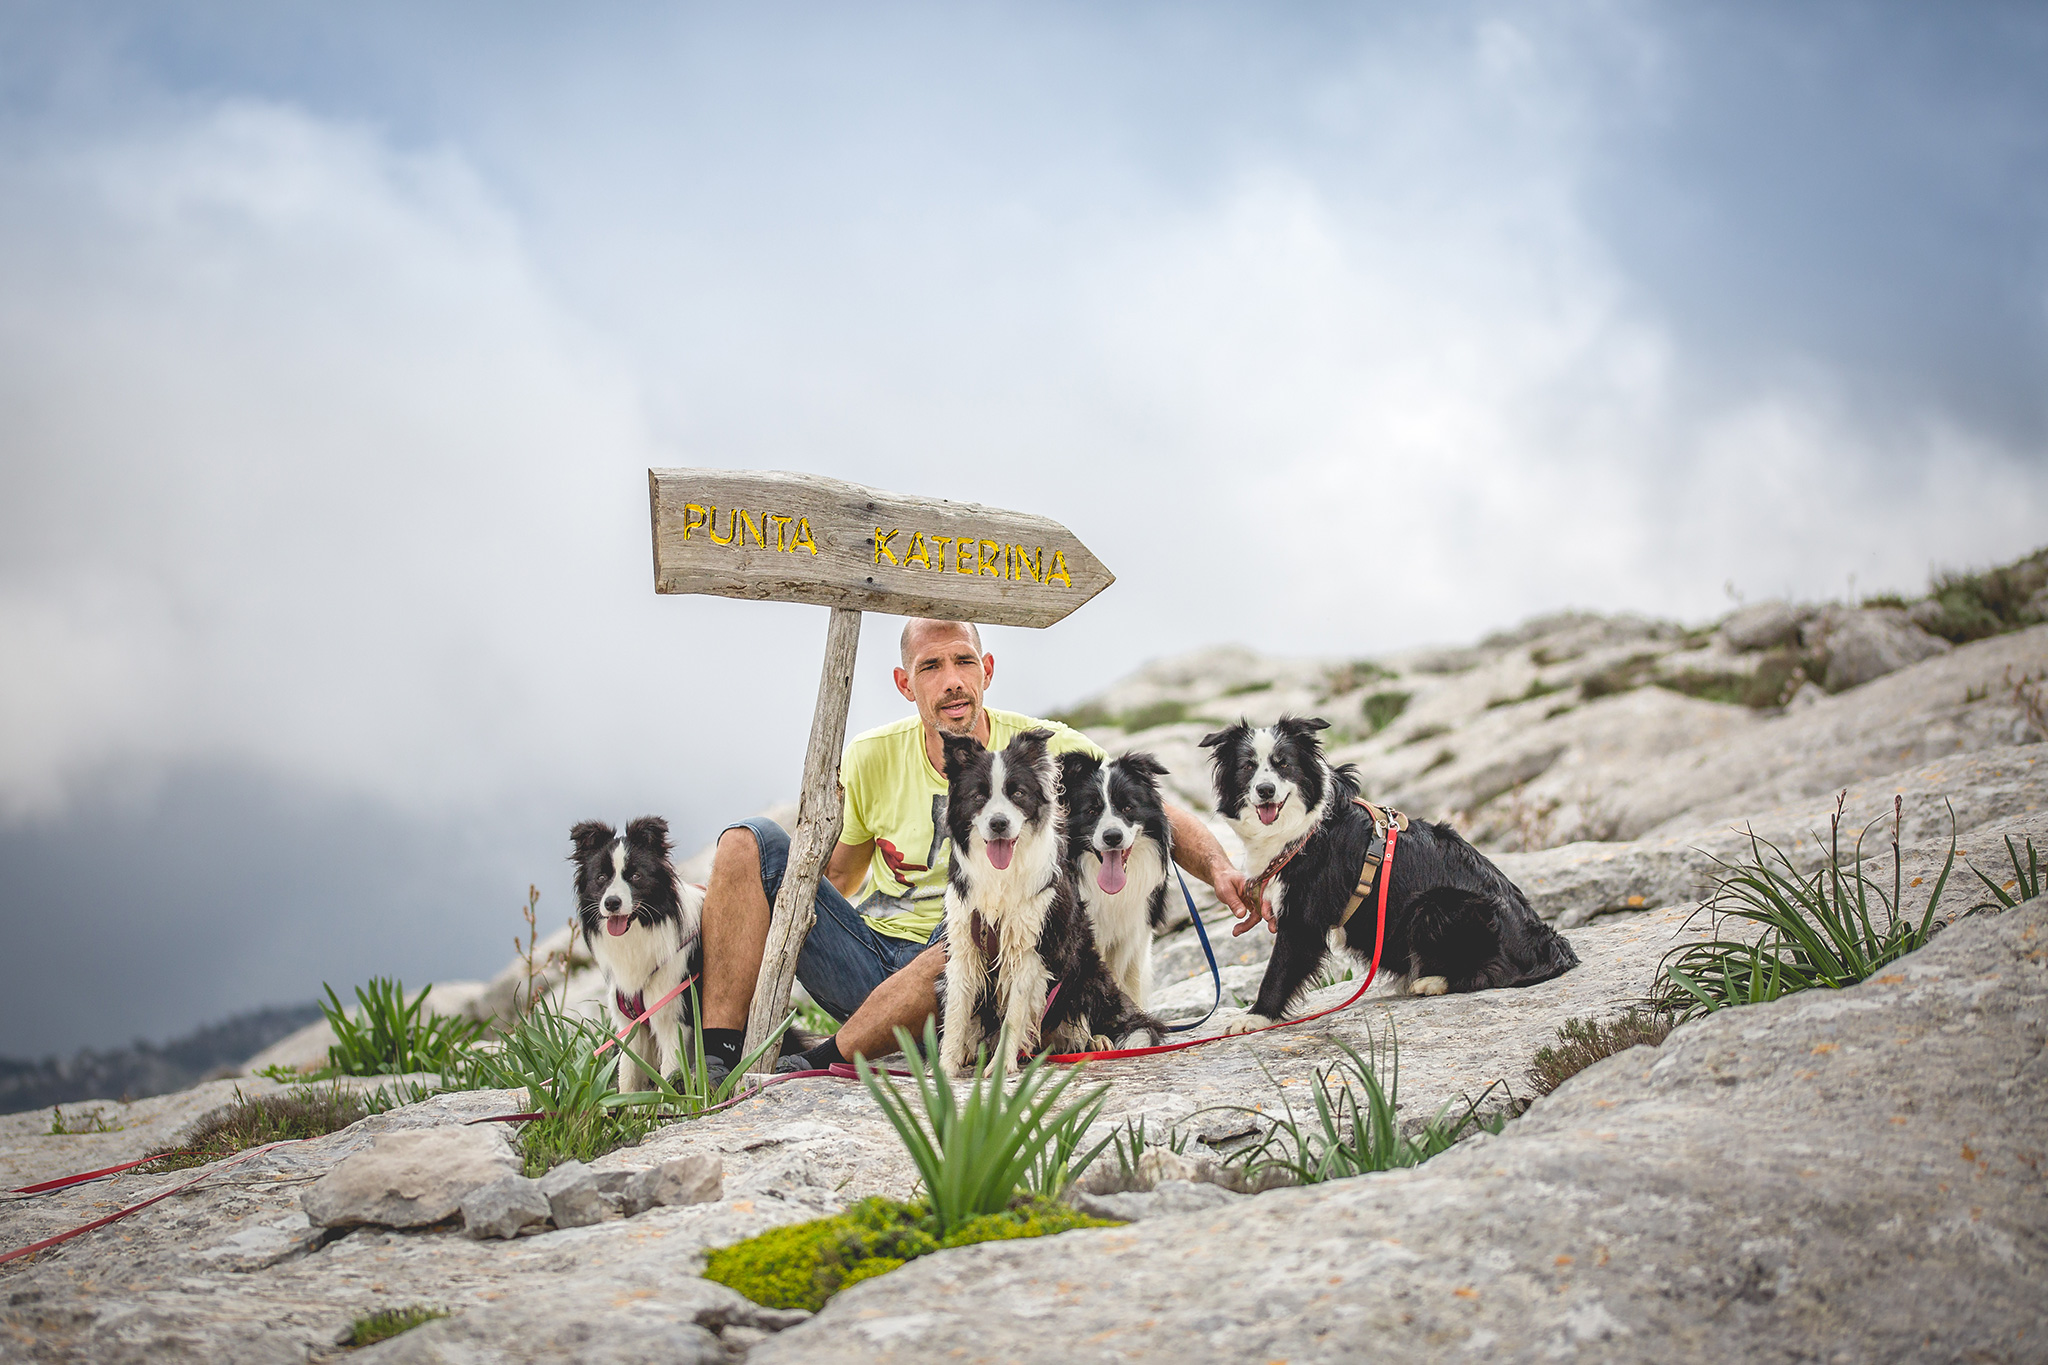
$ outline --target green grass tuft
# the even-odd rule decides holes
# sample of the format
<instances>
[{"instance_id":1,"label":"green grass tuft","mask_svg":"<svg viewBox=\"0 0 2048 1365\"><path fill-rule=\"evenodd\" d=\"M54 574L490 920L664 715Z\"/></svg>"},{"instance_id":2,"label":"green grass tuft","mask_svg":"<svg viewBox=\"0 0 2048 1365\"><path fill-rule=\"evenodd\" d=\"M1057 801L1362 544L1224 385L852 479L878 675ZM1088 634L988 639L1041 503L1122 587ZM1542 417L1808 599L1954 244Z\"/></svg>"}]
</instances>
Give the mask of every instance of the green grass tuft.
<instances>
[{"instance_id":1,"label":"green grass tuft","mask_svg":"<svg viewBox=\"0 0 2048 1365\"><path fill-rule=\"evenodd\" d=\"M1081 1133L1095 1120L1107 1098L1108 1086L1098 1087L1055 1113L1055 1105L1083 1068L1049 1069L1042 1055L1025 1065L1012 1088L1005 1090L1003 1060L1011 1046L1007 1034L999 1037L994 1057L986 1057L959 1092L939 1062L934 1022L927 1020L922 1052L906 1029L895 1031L910 1073L912 1099L906 1099L886 1072L857 1057L858 1076L897 1133L918 1170L941 1234L970 1219L1003 1211L1020 1189L1054 1198L1108 1145L1108 1138L1077 1159L1073 1155Z\"/></svg>"},{"instance_id":2,"label":"green grass tuft","mask_svg":"<svg viewBox=\"0 0 2048 1365\"><path fill-rule=\"evenodd\" d=\"M1936 575L1930 585L1929 599L1940 609L1925 626L1930 632L1957 644L2021 629L2041 622L2043 616L2031 603L2048 581L2048 546L2012 563L1980 572L1947 571Z\"/></svg>"},{"instance_id":3,"label":"green grass tuft","mask_svg":"<svg viewBox=\"0 0 2048 1365\"><path fill-rule=\"evenodd\" d=\"M1228 688L1219 695L1226 697L1233 697L1264 692L1272 689L1275 685L1272 680L1261 680L1248 682Z\"/></svg>"},{"instance_id":4,"label":"green grass tuft","mask_svg":"<svg viewBox=\"0 0 2048 1365\"><path fill-rule=\"evenodd\" d=\"M934 1251L995 1240L1051 1235L1079 1228L1116 1226L1113 1222L1084 1215L1067 1206L1041 1196L1025 1195L1011 1201L1002 1209L964 1221L944 1233L927 1203L906 1204L878 1197L861 1200L829 1218L776 1228L708 1254L705 1278L721 1283L765 1307L819 1310L834 1293Z\"/></svg>"},{"instance_id":5,"label":"green grass tuft","mask_svg":"<svg viewBox=\"0 0 2048 1365\"><path fill-rule=\"evenodd\" d=\"M1067 711L1050 713L1047 718L1076 729L1085 730L1115 728L1117 724L1116 718L1100 703L1090 702Z\"/></svg>"},{"instance_id":6,"label":"green grass tuft","mask_svg":"<svg viewBox=\"0 0 2048 1365\"><path fill-rule=\"evenodd\" d=\"M1135 733L1161 726L1180 723L1188 718L1188 708L1185 702L1171 699L1164 699L1124 713L1116 722L1121 729L1128 733Z\"/></svg>"},{"instance_id":7,"label":"green grass tuft","mask_svg":"<svg viewBox=\"0 0 2048 1365\"><path fill-rule=\"evenodd\" d=\"M447 1310L420 1305L381 1310L355 1320L348 1335L341 1344L348 1349L361 1348L389 1339L431 1321L452 1316Z\"/></svg>"},{"instance_id":8,"label":"green grass tuft","mask_svg":"<svg viewBox=\"0 0 2048 1365\"><path fill-rule=\"evenodd\" d=\"M1617 1018L1603 1021L1573 1017L1566 1019L1557 1031L1557 1042L1537 1050L1529 1074L1536 1096L1547 1095L1580 1071L1598 1061L1638 1045L1659 1046L1676 1023L1671 1015L1640 1011L1632 1008Z\"/></svg>"},{"instance_id":9,"label":"green grass tuft","mask_svg":"<svg viewBox=\"0 0 2048 1365\"><path fill-rule=\"evenodd\" d=\"M1762 1003L1808 988L1838 989L1863 981L1889 963L1927 943L1949 920L1938 918L1940 902L1957 855L1952 810L1950 848L1923 915L1916 921L1900 914L1899 807L1895 801L1891 895L1863 869L1861 834L1846 864L1839 851L1843 798L1837 797L1827 862L1809 875L1800 873L1778 846L1751 833L1749 859L1739 865L1716 859L1723 872L1702 910L1714 916L1717 937L1667 954L1648 1002L1652 1009L1689 1018L1729 1007ZM1720 937L1721 926L1731 920L1758 926L1761 932L1754 939Z\"/></svg>"},{"instance_id":10,"label":"green grass tuft","mask_svg":"<svg viewBox=\"0 0 2048 1365\"><path fill-rule=\"evenodd\" d=\"M425 1011L431 983L408 1002L402 981L375 977L365 986L356 987L358 1009L352 1018L329 984L322 983L327 999L319 1004L338 1040L329 1050L329 1063L321 1078L339 1075L366 1076L442 1072L456 1067L483 1031L483 1023Z\"/></svg>"},{"instance_id":11,"label":"green grass tuft","mask_svg":"<svg viewBox=\"0 0 2048 1365\"><path fill-rule=\"evenodd\" d=\"M2025 837L2026 861L2022 863L2018 849L2008 834L2004 841L2015 875L2002 885L1971 864L1971 870L1994 896L1999 907L2008 908L2039 896L2042 889L2042 872L2040 859L2030 836Z\"/></svg>"},{"instance_id":12,"label":"green grass tuft","mask_svg":"<svg viewBox=\"0 0 2048 1365\"><path fill-rule=\"evenodd\" d=\"M162 1153L148 1166L141 1169L148 1173L161 1173L206 1165L245 1150L271 1142L318 1137L343 1129L365 1117L368 1111L361 1098L334 1085L320 1087L304 1083L284 1093L248 1098L237 1089L235 1099L228 1107L204 1119L193 1131L183 1151Z\"/></svg>"},{"instance_id":13,"label":"green grass tuft","mask_svg":"<svg viewBox=\"0 0 2048 1365\"><path fill-rule=\"evenodd\" d=\"M1398 691L1381 691L1368 696L1362 704L1361 713L1372 734L1377 734L1395 721L1404 711L1411 698L1411 693Z\"/></svg>"},{"instance_id":14,"label":"green grass tuft","mask_svg":"<svg viewBox=\"0 0 2048 1365\"><path fill-rule=\"evenodd\" d=\"M1631 690L1644 684L1659 655L1639 652L1582 680L1579 684L1581 700L1588 701Z\"/></svg>"},{"instance_id":15,"label":"green grass tuft","mask_svg":"<svg viewBox=\"0 0 2048 1365\"><path fill-rule=\"evenodd\" d=\"M1332 668L1325 673L1322 690L1325 698L1341 696L1377 681L1397 679L1398 673L1370 660L1358 660Z\"/></svg>"},{"instance_id":16,"label":"green grass tuft","mask_svg":"<svg viewBox=\"0 0 2048 1365\"><path fill-rule=\"evenodd\" d=\"M1344 1056L1313 1074L1310 1084L1311 1115L1298 1119L1282 1090L1283 1119L1241 1106L1220 1106L1225 1112L1240 1112L1269 1124L1259 1141L1229 1157L1231 1163L1242 1168L1248 1187L1274 1183L1273 1176L1304 1184L1417 1165L1450 1148L1472 1127L1497 1134L1507 1121L1505 1113L1481 1120L1477 1109L1501 1082L1496 1082L1454 1117L1455 1101L1446 1103L1413 1138L1403 1133L1398 1113L1398 1043L1390 1020L1384 1044L1369 1029L1364 1053L1337 1039Z\"/></svg>"},{"instance_id":17,"label":"green grass tuft","mask_svg":"<svg viewBox=\"0 0 2048 1365\"><path fill-rule=\"evenodd\" d=\"M1538 678L1530 681L1526 690L1520 695L1491 699L1486 705L1487 709L1494 709L1541 698L1568 690L1570 684L1548 684Z\"/></svg>"}]
</instances>

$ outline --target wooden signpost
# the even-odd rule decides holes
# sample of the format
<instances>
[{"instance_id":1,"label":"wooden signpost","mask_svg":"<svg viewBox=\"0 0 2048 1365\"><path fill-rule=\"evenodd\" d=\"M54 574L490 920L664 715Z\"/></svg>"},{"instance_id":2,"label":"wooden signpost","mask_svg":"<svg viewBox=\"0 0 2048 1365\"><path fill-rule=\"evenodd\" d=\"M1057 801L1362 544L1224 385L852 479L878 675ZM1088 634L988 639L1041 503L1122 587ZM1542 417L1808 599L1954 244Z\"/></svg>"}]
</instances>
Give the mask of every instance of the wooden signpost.
<instances>
[{"instance_id":1,"label":"wooden signpost","mask_svg":"<svg viewBox=\"0 0 2048 1365\"><path fill-rule=\"evenodd\" d=\"M815 892L842 823L839 771L862 611L1042 628L1055 623L1110 585L1114 575L1070 532L1051 519L968 504L882 492L829 478L793 473L666 468L649 472L656 591L818 604L832 608L790 859L773 911L748 1023L745 1048L751 1052L786 1013L798 953L814 920ZM772 1071L773 1052L756 1065Z\"/></svg>"}]
</instances>

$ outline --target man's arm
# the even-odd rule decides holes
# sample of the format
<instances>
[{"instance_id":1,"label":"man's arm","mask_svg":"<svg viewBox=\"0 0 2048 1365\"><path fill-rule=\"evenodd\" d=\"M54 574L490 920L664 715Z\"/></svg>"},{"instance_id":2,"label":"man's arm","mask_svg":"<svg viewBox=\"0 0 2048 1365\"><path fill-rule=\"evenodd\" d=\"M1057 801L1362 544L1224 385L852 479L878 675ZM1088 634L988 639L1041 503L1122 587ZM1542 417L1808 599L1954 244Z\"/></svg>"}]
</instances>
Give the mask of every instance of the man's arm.
<instances>
[{"instance_id":1,"label":"man's arm","mask_svg":"<svg viewBox=\"0 0 2048 1365\"><path fill-rule=\"evenodd\" d=\"M1246 878L1234 865L1208 828L1190 810L1168 803L1164 809L1172 830L1175 862L1211 886L1220 900L1238 920L1232 935L1242 934L1259 923L1264 907L1247 907L1244 897ZM1276 927L1268 913L1265 917L1269 933Z\"/></svg>"},{"instance_id":2,"label":"man's arm","mask_svg":"<svg viewBox=\"0 0 2048 1365\"><path fill-rule=\"evenodd\" d=\"M873 840L858 844L837 843L831 853L826 871L827 879L850 901L856 896L870 866L875 846Z\"/></svg>"}]
</instances>

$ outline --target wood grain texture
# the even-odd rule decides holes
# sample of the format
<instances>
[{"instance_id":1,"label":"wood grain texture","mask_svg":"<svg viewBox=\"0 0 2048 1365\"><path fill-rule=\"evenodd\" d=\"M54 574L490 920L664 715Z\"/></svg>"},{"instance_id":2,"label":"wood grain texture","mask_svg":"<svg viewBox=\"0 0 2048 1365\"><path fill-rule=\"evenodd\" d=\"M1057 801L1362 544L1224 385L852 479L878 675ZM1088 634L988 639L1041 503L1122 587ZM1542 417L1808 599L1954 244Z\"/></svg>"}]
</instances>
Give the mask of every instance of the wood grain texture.
<instances>
[{"instance_id":1,"label":"wood grain texture","mask_svg":"<svg viewBox=\"0 0 2048 1365\"><path fill-rule=\"evenodd\" d=\"M1043 627L1063 618L1115 581L1113 574L1069 530L1049 518L963 503L884 492L812 474L652 468L649 472L656 591L800 602L900 615Z\"/></svg>"},{"instance_id":2,"label":"wood grain texture","mask_svg":"<svg viewBox=\"0 0 2048 1365\"><path fill-rule=\"evenodd\" d=\"M816 706L806 752L796 828L792 833L788 863L775 901L749 1015L744 1048L750 1053L786 1015L798 955L815 919L815 897L830 853L838 840L844 811L839 776L861 620L859 611L836 607L831 611ZM771 1073L779 1053L770 1048L754 1066L757 1072Z\"/></svg>"}]
</instances>

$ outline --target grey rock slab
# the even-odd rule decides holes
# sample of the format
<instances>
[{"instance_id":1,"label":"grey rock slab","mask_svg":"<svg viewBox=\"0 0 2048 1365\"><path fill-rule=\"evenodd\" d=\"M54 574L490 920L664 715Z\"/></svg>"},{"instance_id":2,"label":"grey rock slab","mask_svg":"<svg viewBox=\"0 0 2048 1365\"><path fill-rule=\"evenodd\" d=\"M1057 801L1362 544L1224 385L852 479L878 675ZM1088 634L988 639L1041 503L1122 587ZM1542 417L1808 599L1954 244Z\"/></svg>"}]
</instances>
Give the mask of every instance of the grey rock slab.
<instances>
[{"instance_id":1,"label":"grey rock slab","mask_svg":"<svg viewBox=\"0 0 2048 1365\"><path fill-rule=\"evenodd\" d=\"M1248 1198L1212 1183L1171 1180L1161 1182L1151 1190L1103 1194L1079 1192L1072 1196L1072 1202L1078 1210L1091 1216L1133 1222L1144 1219L1209 1210Z\"/></svg>"},{"instance_id":2,"label":"grey rock slab","mask_svg":"<svg viewBox=\"0 0 2048 1365\"><path fill-rule=\"evenodd\" d=\"M307 1190L302 1200L308 1218L317 1226L340 1227L368 1224L393 1227L418 1227L440 1223L454 1215L469 1192L518 1172L509 1143L495 1126L447 1126L413 1131L390 1132L375 1136L368 1148L349 1154Z\"/></svg>"},{"instance_id":3,"label":"grey rock slab","mask_svg":"<svg viewBox=\"0 0 2048 1365\"><path fill-rule=\"evenodd\" d=\"M547 1172L538 1182L540 1191L547 1201L553 1222L560 1228L579 1227L602 1221L608 1214L603 1181L583 1162L572 1160L560 1164Z\"/></svg>"},{"instance_id":4,"label":"grey rock slab","mask_svg":"<svg viewBox=\"0 0 2048 1365\"><path fill-rule=\"evenodd\" d=\"M473 1189L461 1196L460 1207L466 1235L475 1239L516 1237L529 1228L544 1227L551 1218L551 1202L538 1181L514 1174Z\"/></svg>"},{"instance_id":5,"label":"grey rock slab","mask_svg":"<svg viewBox=\"0 0 2048 1365\"><path fill-rule=\"evenodd\" d=\"M1582 842L1526 854L1496 854L1493 859L1530 898L1539 915L1567 928L1600 915L1702 898L1717 875L1716 857L1733 862L1750 856L1749 830L1783 850L1803 872L1822 862L1836 792L1829 791L1715 819L1727 807L1713 807L1639 839L1625 842ZM1903 847L1911 855L1940 857L1947 845L1951 808L1962 850L1978 858L1998 854L2003 830L2032 833L2038 847L2048 850L2048 745L1970 751L1848 786L1842 852L1847 858L1864 823L1882 817L1883 825L1865 841L1865 858L1886 851L1894 795L1904 797Z\"/></svg>"},{"instance_id":6,"label":"grey rock slab","mask_svg":"<svg viewBox=\"0 0 2048 1365\"><path fill-rule=\"evenodd\" d=\"M1912 622L1904 610L1895 608L1872 608L1850 611L1832 609L1822 617L1828 661L1823 682L1827 690L1835 692L1869 682L1924 659L1949 652L1953 646Z\"/></svg>"},{"instance_id":7,"label":"grey rock slab","mask_svg":"<svg viewBox=\"0 0 2048 1365\"><path fill-rule=\"evenodd\" d=\"M1815 613L1813 608L1798 606L1783 600L1770 600L1747 605L1733 613L1720 625L1720 633L1731 648L1741 651L1756 651L1797 642L1800 626Z\"/></svg>"},{"instance_id":8,"label":"grey rock slab","mask_svg":"<svg viewBox=\"0 0 2048 1365\"><path fill-rule=\"evenodd\" d=\"M1811 992L1683 1025L1660 1049L1636 1049L1585 1070L1496 1137L1481 1137L1415 1169L1263 1194L1222 1209L1153 1218L1125 1227L940 1252L839 1295L813 1320L759 1344L749 1358L761 1364L932 1359L1066 1361L1088 1350L1187 1361L1402 1359L1779 1360L2030 1359L2048 1328L2048 1192L2039 1176L2048 1112L2048 913L2037 904L1964 922L1874 980L1841 992Z\"/></svg>"},{"instance_id":9,"label":"grey rock slab","mask_svg":"<svg viewBox=\"0 0 2048 1365\"><path fill-rule=\"evenodd\" d=\"M682 1206L712 1202L722 1197L723 1163L711 1154L699 1153L670 1159L640 1172L628 1183L624 1192L626 1209L629 1214L637 1214L653 1207Z\"/></svg>"}]
</instances>

